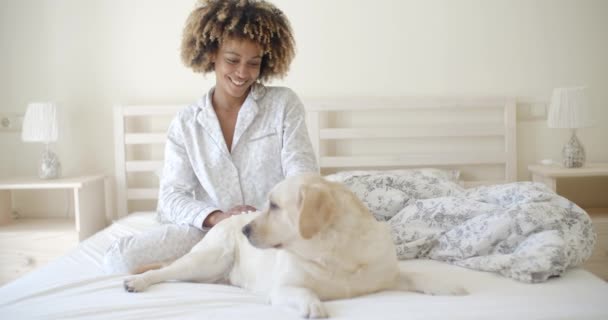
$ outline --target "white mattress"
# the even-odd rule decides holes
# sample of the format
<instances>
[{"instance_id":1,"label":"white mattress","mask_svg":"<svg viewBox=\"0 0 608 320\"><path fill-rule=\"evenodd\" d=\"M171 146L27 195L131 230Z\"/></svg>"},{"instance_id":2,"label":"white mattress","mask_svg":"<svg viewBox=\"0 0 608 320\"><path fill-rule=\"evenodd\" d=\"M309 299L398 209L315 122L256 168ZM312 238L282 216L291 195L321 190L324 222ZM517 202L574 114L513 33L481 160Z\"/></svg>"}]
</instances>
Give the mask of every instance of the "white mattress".
<instances>
[{"instance_id":1,"label":"white mattress","mask_svg":"<svg viewBox=\"0 0 608 320\"><path fill-rule=\"evenodd\" d=\"M254 295L240 288L222 285L171 282L159 284L142 293L128 293L123 290L122 281L125 275L104 275L101 266L101 259L105 250L112 242L120 237L151 228L156 225L152 213L137 213L119 221L80 244L76 250L25 276L0 288L0 319L144 319L169 318L190 319L299 319L291 310L269 306L264 297ZM358 298L327 302L328 309L333 319L559 319L608 319L608 284L585 270L573 269L560 278L556 278L542 284L525 284L493 274L469 270L433 261L410 260L401 262L402 268L413 271L434 272L438 277L461 281L470 292L469 296L449 297L400 292L384 292Z\"/></svg>"}]
</instances>

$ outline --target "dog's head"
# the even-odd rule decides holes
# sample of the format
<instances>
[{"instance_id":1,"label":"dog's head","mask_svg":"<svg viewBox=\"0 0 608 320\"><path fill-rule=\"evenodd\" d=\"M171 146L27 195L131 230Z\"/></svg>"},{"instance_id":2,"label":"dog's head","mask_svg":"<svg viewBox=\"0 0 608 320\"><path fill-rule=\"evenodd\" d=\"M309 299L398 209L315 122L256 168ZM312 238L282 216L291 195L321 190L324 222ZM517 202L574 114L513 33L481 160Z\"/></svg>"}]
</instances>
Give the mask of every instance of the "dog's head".
<instances>
[{"instance_id":1,"label":"dog's head","mask_svg":"<svg viewBox=\"0 0 608 320\"><path fill-rule=\"evenodd\" d=\"M304 174L288 178L276 185L269 194L267 206L261 215L241 229L252 245L259 248L277 248L286 247L295 241L303 239L310 239L331 224L336 214L337 205L333 190L335 187L333 183L327 181L317 174Z\"/></svg>"}]
</instances>

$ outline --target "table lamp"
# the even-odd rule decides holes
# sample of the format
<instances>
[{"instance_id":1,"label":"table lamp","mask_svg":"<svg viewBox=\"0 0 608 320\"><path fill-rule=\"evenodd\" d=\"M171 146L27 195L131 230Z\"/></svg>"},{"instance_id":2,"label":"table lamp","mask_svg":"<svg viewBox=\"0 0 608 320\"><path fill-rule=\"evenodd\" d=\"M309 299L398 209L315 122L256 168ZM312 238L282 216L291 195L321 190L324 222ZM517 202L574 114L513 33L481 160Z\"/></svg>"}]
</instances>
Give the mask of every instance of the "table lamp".
<instances>
[{"instance_id":1,"label":"table lamp","mask_svg":"<svg viewBox=\"0 0 608 320\"><path fill-rule=\"evenodd\" d=\"M53 179L61 176L61 164L56 154L50 150L49 145L52 142L57 141L58 135L57 108L53 103L29 103L24 118L22 128L22 140L26 142L41 142L45 144L45 148L43 152L38 171L38 176L42 179Z\"/></svg>"},{"instance_id":2,"label":"table lamp","mask_svg":"<svg viewBox=\"0 0 608 320\"><path fill-rule=\"evenodd\" d=\"M568 88L556 88L553 90L547 122L549 128L568 128L572 130L572 135L562 150L563 166L567 168L574 168L583 167L585 160L585 151L583 146L576 135L576 129L591 126L593 121L589 110L589 106L586 94L586 87L572 87Z\"/></svg>"}]
</instances>

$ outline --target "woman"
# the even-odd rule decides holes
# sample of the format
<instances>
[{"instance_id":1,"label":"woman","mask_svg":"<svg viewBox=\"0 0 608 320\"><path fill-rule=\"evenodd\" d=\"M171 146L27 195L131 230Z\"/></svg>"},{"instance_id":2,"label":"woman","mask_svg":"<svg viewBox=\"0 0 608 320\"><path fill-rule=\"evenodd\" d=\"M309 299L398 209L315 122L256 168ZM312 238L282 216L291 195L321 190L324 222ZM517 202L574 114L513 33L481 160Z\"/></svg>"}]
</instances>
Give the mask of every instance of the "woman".
<instances>
[{"instance_id":1,"label":"woman","mask_svg":"<svg viewBox=\"0 0 608 320\"><path fill-rule=\"evenodd\" d=\"M184 30L181 53L183 62L197 72L215 72L216 86L195 103L179 112L170 125L165 152L165 164L160 184L158 214L160 221L169 224L145 234L121 239L110 248L105 257L105 266L108 272L132 272L142 265L175 259L189 251L203 236L208 229L232 215L261 208L265 203L267 194L274 185L288 176L304 172L317 172L318 168L306 128L304 107L294 92L286 88L262 86L261 82L285 75L295 54L294 39L288 20L280 10L265 1L244 0L212 1L203 1L190 15Z\"/></svg>"}]
</instances>

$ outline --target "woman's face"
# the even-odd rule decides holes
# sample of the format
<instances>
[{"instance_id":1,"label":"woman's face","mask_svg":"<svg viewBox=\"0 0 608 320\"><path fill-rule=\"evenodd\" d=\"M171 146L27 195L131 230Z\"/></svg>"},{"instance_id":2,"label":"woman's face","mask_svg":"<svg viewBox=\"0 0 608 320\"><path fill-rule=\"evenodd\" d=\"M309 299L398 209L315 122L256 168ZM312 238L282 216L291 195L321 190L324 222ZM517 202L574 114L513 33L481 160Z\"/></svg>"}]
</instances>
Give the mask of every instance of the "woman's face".
<instances>
[{"instance_id":1,"label":"woman's face","mask_svg":"<svg viewBox=\"0 0 608 320\"><path fill-rule=\"evenodd\" d=\"M229 38L222 43L215 58L216 90L226 98L243 98L248 92L251 85L255 83L260 73L262 58L262 49L260 45L250 40L234 39Z\"/></svg>"}]
</instances>

